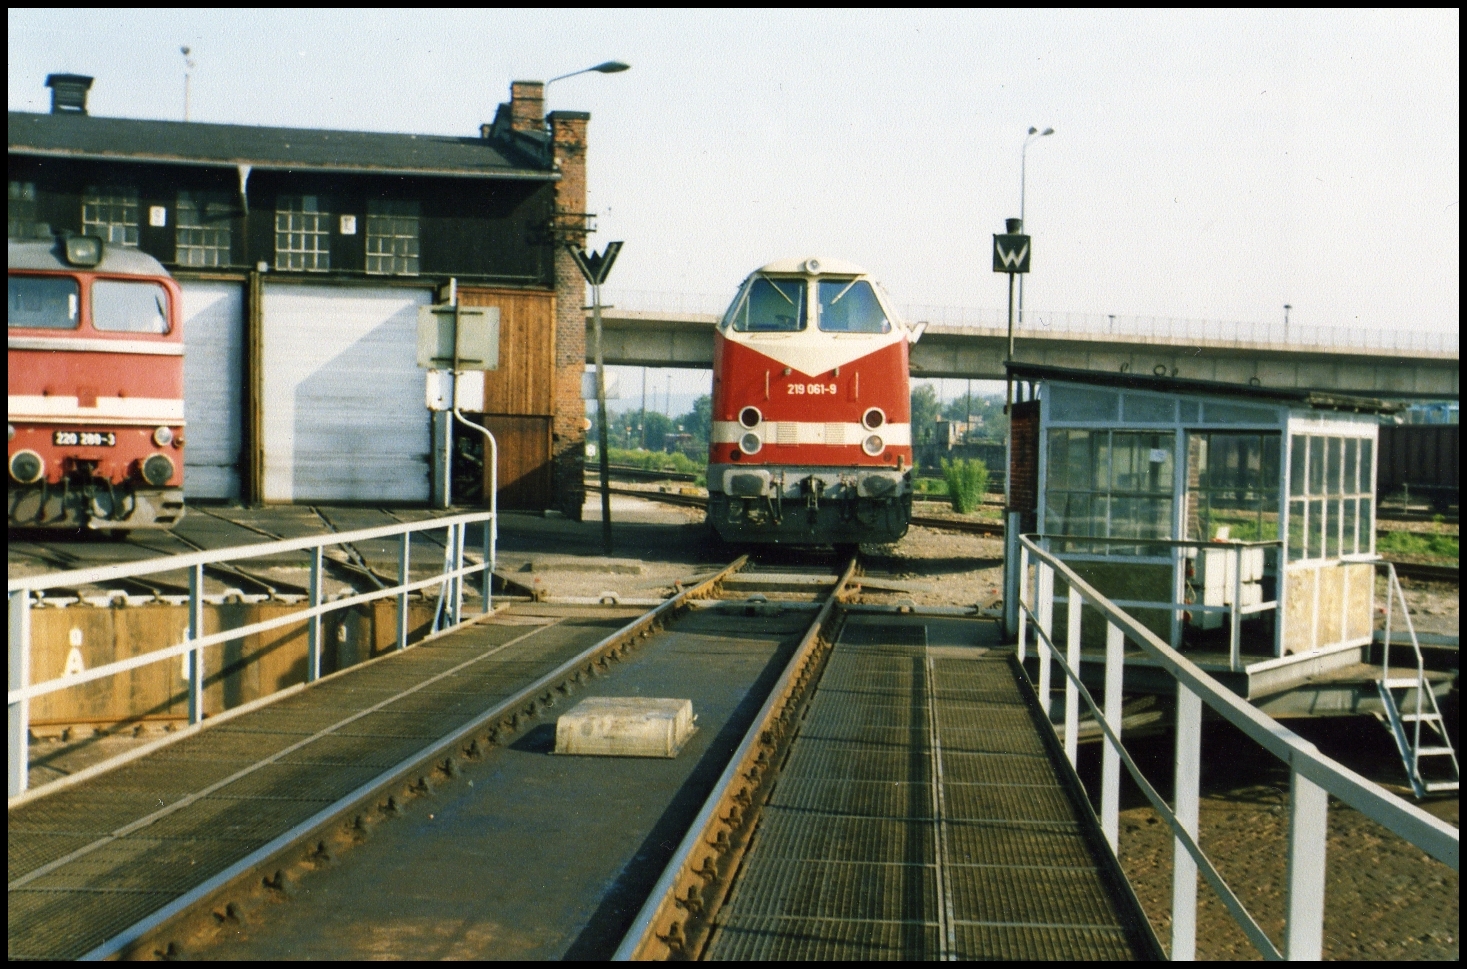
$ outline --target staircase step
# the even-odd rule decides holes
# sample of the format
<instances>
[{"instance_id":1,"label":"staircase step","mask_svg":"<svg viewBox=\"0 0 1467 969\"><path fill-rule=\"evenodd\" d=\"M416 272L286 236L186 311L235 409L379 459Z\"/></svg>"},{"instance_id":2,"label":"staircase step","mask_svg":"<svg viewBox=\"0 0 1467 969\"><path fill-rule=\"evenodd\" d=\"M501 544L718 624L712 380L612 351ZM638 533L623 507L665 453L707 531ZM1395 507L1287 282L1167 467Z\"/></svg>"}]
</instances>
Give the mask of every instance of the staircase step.
<instances>
[{"instance_id":1,"label":"staircase step","mask_svg":"<svg viewBox=\"0 0 1467 969\"><path fill-rule=\"evenodd\" d=\"M1418 680L1414 677L1409 678L1388 678L1379 682L1387 689L1401 689L1416 688L1418 685Z\"/></svg>"},{"instance_id":2,"label":"staircase step","mask_svg":"<svg viewBox=\"0 0 1467 969\"><path fill-rule=\"evenodd\" d=\"M1455 752L1452 747L1446 746L1438 746L1428 747L1424 746L1416 750L1417 757L1426 756L1441 756L1454 754Z\"/></svg>"},{"instance_id":3,"label":"staircase step","mask_svg":"<svg viewBox=\"0 0 1467 969\"><path fill-rule=\"evenodd\" d=\"M1438 713L1429 713L1413 714L1401 714L1400 720L1410 722L1420 720L1424 722L1431 721L1441 720L1442 716Z\"/></svg>"},{"instance_id":4,"label":"staircase step","mask_svg":"<svg viewBox=\"0 0 1467 969\"><path fill-rule=\"evenodd\" d=\"M1450 791L1454 791L1459 790L1459 782L1455 781L1443 781L1439 782L1430 782L1425 784L1425 790L1429 792Z\"/></svg>"}]
</instances>

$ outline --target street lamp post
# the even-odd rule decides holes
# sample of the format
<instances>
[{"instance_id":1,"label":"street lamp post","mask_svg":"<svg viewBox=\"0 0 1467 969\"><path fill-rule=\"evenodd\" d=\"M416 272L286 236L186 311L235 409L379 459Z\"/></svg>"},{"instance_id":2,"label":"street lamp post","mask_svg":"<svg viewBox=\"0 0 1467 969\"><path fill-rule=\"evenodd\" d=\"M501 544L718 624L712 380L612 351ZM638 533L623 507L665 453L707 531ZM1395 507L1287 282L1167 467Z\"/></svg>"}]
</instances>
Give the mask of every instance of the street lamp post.
<instances>
[{"instance_id":1,"label":"street lamp post","mask_svg":"<svg viewBox=\"0 0 1467 969\"><path fill-rule=\"evenodd\" d=\"M1049 136L1055 133L1055 129L1051 127L1046 128L1042 132L1031 126L1028 131L1021 150L1021 195L1020 218L1021 224L1025 218L1026 159L1027 149L1030 143L1038 138ZM1022 274L1018 281L1018 321L1021 326L1024 318L1023 309L1024 280Z\"/></svg>"},{"instance_id":2,"label":"street lamp post","mask_svg":"<svg viewBox=\"0 0 1467 969\"><path fill-rule=\"evenodd\" d=\"M1291 304L1284 304L1284 342L1288 343L1288 336L1289 314L1292 308Z\"/></svg>"},{"instance_id":3,"label":"street lamp post","mask_svg":"<svg viewBox=\"0 0 1467 969\"><path fill-rule=\"evenodd\" d=\"M616 61L609 61L595 66L555 77L545 82L542 91L542 100L548 100L548 92L550 85L560 80L591 72L606 74L623 72L629 69L630 65Z\"/></svg>"}]
</instances>

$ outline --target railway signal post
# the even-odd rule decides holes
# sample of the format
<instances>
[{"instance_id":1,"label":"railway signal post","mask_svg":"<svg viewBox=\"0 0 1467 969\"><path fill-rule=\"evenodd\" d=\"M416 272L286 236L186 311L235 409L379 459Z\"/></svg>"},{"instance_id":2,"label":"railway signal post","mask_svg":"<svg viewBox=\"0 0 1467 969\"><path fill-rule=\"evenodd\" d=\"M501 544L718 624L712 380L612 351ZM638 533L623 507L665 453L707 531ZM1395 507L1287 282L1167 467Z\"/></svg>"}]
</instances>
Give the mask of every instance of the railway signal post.
<instances>
[{"instance_id":1,"label":"railway signal post","mask_svg":"<svg viewBox=\"0 0 1467 969\"><path fill-rule=\"evenodd\" d=\"M620 240L609 243L603 253L587 252L572 245L568 246L571 255L592 290L593 304L595 381L598 421L598 449L601 492L603 546L605 555L613 552L610 511L608 436L603 350L600 287L609 274L623 244Z\"/></svg>"},{"instance_id":2,"label":"railway signal post","mask_svg":"<svg viewBox=\"0 0 1467 969\"><path fill-rule=\"evenodd\" d=\"M1014 306L1015 276L1029 273L1031 250L1031 237L1023 234L1023 219L1006 219L1006 234L994 234L993 271L1008 274L1008 336L1006 361L1012 362L1014 355L1015 327ZM1013 382L1010 376L1007 382L1005 413L1007 413L1013 402Z\"/></svg>"}]
</instances>

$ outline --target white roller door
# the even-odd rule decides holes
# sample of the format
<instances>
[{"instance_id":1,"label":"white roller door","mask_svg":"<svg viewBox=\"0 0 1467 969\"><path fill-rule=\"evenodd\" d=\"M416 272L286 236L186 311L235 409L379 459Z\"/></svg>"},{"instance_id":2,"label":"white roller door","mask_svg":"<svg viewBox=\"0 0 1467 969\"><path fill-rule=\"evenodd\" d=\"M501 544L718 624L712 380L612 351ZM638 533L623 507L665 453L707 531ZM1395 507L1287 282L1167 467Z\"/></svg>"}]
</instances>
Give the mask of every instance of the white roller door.
<instances>
[{"instance_id":1,"label":"white roller door","mask_svg":"<svg viewBox=\"0 0 1467 969\"><path fill-rule=\"evenodd\" d=\"M264 499L268 501L425 501L429 499L431 438L423 372L416 365L417 307L431 302L430 290L266 284L263 296L263 375Z\"/></svg>"},{"instance_id":2,"label":"white roller door","mask_svg":"<svg viewBox=\"0 0 1467 969\"><path fill-rule=\"evenodd\" d=\"M243 287L241 283L180 281L183 293L185 398L185 497L235 499L240 498L243 439L244 382L243 354L245 329Z\"/></svg>"}]
</instances>

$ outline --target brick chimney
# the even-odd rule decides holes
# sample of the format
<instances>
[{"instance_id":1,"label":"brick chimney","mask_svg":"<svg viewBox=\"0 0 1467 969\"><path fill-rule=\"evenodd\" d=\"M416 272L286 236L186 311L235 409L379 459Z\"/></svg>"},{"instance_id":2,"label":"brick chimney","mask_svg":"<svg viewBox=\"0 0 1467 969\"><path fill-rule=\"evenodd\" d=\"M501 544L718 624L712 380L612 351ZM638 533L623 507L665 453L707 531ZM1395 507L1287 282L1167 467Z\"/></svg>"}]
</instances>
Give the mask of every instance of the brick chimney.
<instances>
[{"instance_id":1,"label":"brick chimney","mask_svg":"<svg viewBox=\"0 0 1467 969\"><path fill-rule=\"evenodd\" d=\"M51 113L56 114L74 113L87 115L87 102L88 92L93 83L93 77L71 74L50 74L44 84L52 89L52 100Z\"/></svg>"},{"instance_id":2,"label":"brick chimney","mask_svg":"<svg viewBox=\"0 0 1467 969\"><path fill-rule=\"evenodd\" d=\"M511 82L510 121L512 130L518 132L542 132L544 127L544 83L537 81L515 81Z\"/></svg>"},{"instance_id":3,"label":"brick chimney","mask_svg":"<svg viewBox=\"0 0 1467 969\"><path fill-rule=\"evenodd\" d=\"M562 243L555 248L554 259L556 286L556 371L553 437L556 502L567 516L580 521L584 494L585 405L579 393L586 360L585 282L572 258ZM588 112L556 111L549 115L553 164L561 177L555 184L555 224L553 234L558 241L586 246L587 171L586 166Z\"/></svg>"}]
</instances>

